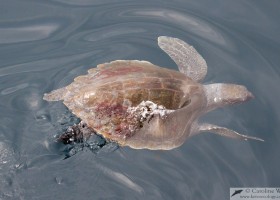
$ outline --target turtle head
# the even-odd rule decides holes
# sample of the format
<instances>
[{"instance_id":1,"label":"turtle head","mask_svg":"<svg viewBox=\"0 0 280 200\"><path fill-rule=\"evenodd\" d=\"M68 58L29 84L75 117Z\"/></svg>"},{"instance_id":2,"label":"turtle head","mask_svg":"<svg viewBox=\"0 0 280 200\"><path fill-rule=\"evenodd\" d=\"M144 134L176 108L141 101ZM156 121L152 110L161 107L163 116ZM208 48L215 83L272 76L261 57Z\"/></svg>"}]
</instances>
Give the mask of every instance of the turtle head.
<instances>
[{"instance_id":1,"label":"turtle head","mask_svg":"<svg viewBox=\"0 0 280 200\"><path fill-rule=\"evenodd\" d=\"M210 111L216 108L225 106L244 102L249 100L253 98L254 97L252 93L248 91L246 87L241 85L230 84L216 83L218 84L213 84L205 85L204 88L207 100L207 111Z\"/></svg>"}]
</instances>

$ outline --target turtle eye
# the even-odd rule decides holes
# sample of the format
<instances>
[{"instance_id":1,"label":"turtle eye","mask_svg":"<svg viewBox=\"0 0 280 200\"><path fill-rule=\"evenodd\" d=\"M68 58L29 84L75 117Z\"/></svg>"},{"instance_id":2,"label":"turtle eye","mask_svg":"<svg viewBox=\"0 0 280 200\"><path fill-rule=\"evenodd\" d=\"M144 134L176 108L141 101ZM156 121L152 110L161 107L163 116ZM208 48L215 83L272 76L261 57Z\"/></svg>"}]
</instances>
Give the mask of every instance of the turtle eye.
<instances>
[{"instance_id":1,"label":"turtle eye","mask_svg":"<svg viewBox=\"0 0 280 200\"><path fill-rule=\"evenodd\" d=\"M183 102L183 104L179 107L181 108L186 106L190 104L191 103L191 99L187 99L187 100Z\"/></svg>"}]
</instances>

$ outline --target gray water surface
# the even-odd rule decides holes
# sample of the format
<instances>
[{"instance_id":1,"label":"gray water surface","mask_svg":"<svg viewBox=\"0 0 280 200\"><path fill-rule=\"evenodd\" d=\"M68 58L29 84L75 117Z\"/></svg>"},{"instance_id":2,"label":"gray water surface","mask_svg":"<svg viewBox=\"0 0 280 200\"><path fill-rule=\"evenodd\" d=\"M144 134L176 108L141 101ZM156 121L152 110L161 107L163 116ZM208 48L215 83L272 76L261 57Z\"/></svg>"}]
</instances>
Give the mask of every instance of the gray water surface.
<instances>
[{"instance_id":1,"label":"gray water surface","mask_svg":"<svg viewBox=\"0 0 280 200\"><path fill-rule=\"evenodd\" d=\"M159 0L128 0L124 1L110 0L1 0L0 13L0 178L0 199L42 200L59 199L188 199L196 200L229 199L229 187L280 187L279 159L280 145L280 108L279 104L280 98L280 2L276 0L265 1L257 0L186 0L175 0L171 1ZM55 136L76 120L61 102L49 103L42 99L43 94L68 84L78 75L85 74L88 69L102 63L118 59L129 59L146 60L161 66L177 69L175 64L157 45L156 38L161 35L177 37L191 44L203 55L208 65L208 73L203 83L225 82L245 85L256 97L248 103L217 110L204 117L204 121L227 127L249 135L263 138L265 142L231 140L211 134L203 134L193 137L180 147L169 151L134 150L123 146L115 151L113 146L106 146L95 152L86 149L65 160L64 147L54 142Z\"/></svg>"}]
</instances>

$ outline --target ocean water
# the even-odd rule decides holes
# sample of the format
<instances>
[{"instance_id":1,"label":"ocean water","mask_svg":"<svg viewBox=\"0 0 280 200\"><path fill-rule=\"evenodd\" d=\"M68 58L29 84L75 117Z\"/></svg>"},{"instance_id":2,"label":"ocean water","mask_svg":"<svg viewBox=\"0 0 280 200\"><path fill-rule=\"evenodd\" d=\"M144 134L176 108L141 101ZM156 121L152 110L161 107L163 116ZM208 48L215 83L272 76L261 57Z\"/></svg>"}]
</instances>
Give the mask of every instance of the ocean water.
<instances>
[{"instance_id":1,"label":"ocean water","mask_svg":"<svg viewBox=\"0 0 280 200\"><path fill-rule=\"evenodd\" d=\"M0 200L99 199L190 199L194 200L229 199L229 187L280 187L280 181L280 131L280 86L280 11L280 2L276 0L265 1L257 0L215 0L211 1L203 0L145 0L141 1L133 0L36 0L1 0L0 13L0 194ZM205 59L208 65L208 73L203 83L225 82L245 85L254 95L255 99L243 104L217 110L205 116L202 120L233 129L245 134L263 138L265 142L231 140L210 133L198 135L186 141L181 147L168 151L135 150L128 147L117 147L109 144L95 151L86 148L81 149L74 155L65 160L65 153L70 151L64 146L55 142L55 136L77 120L61 102L48 103L42 99L44 93L71 83L74 77L82 74L98 64L118 59L128 59L147 60L155 64L177 70L175 63L157 46L157 37L161 35L177 37L193 45Z\"/></svg>"}]
</instances>

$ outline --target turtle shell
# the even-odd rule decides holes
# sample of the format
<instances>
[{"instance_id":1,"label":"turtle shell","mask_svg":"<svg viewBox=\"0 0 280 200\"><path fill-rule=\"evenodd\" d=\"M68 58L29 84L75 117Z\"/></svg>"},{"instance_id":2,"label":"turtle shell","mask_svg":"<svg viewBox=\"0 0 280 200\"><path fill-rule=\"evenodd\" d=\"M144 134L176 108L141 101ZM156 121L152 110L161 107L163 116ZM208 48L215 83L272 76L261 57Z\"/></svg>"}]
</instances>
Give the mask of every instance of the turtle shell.
<instances>
[{"instance_id":1,"label":"turtle shell","mask_svg":"<svg viewBox=\"0 0 280 200\"><path fill-rule=\"evenodd\" d=\"M185 106L189 103L191 92L197 89L200 85L182 73L172 70L160 67L146 61L125 61L120 60L102 64L89 70L87 75L79 76L74 79L74 82L59 91L59 97L55 96L51 93L44 99L51 100L63 100L63 102L73 113L84 121L87 125L106 138L116 141L121 144L125 145L127 139L131 137L141 129L144 124L139 118L141 116L136 116L127 111L130 109L136 107L144 101L150 101L166 110L176 110Z\"/></svg>"}]
</instances>

